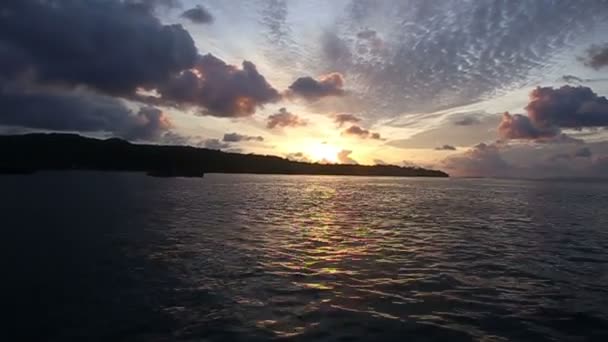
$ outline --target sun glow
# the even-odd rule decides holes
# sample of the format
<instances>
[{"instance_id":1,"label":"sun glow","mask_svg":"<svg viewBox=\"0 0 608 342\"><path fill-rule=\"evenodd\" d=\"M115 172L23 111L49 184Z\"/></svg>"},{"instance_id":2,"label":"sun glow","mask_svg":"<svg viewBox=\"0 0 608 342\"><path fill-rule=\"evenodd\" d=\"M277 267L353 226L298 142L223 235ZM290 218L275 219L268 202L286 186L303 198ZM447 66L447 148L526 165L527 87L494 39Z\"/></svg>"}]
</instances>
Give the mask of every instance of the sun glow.
<instances>
[{"instance_id":1,"label":"sun glow","mask_svg":"<svg viewBox=\"0 0 608 342\"><path fill-rule=\"evenodd\" d=\"M338 162L337 155L340 151L338 147L330 145L326 143L315 143L317 144L312 144L307 148L306 153L310 158L314 162L325 162L336 163Z\"/></svg>"}]
</instances>

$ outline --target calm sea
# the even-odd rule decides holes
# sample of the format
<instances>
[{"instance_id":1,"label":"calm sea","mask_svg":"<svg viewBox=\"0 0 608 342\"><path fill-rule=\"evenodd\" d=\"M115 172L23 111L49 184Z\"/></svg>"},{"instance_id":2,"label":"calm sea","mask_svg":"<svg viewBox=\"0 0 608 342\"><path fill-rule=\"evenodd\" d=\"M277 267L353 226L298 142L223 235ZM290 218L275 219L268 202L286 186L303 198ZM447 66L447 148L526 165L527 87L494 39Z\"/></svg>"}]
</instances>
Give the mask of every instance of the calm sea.
<instances>
[{"instance_id":1,"label":"calm sea","mask_svg":"<svg viewBox=\"0 0 608 342\"><path fill-rule=\"evenodd\" d=\"M309 176L206 175L204 179L159 179L137 174L85 172L50 172L27 176L0 176L0 216L4 295L4 322L20 340L53 341L259 341L271 340L318 341L608 341L608 183L538 181L380 178Z\"/></svg>"}]
</instances>

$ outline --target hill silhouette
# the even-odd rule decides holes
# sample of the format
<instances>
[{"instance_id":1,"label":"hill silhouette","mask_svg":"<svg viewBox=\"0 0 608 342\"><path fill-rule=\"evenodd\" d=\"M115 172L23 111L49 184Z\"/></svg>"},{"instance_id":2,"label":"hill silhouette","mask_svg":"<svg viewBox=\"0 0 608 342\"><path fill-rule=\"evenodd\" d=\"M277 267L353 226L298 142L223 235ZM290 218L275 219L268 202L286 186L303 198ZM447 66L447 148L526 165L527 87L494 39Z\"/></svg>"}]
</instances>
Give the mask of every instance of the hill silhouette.
<instances>
[{"instance_id":1,"label":"hill silhouette","mask_svg":"<svg viewBox=\"0 0 608 342\"><path fill-rule=\"evenodd\" d=\"M413 167L402 167L390 165L378 165L374 166L310 163L291 161L280 157L251 154L228 153L216 150L186 146L173 146L134 144L121 139L113 138L104 140L85 137L76 134L37 133L33 134L0 136L0 173L29 173L41 170L81 170L134 171L144 172L156 176L201 176L206 173L295 174L320 175L396 176L413 177L449 177L445 172Z\"/></svg>"}]
</instances>

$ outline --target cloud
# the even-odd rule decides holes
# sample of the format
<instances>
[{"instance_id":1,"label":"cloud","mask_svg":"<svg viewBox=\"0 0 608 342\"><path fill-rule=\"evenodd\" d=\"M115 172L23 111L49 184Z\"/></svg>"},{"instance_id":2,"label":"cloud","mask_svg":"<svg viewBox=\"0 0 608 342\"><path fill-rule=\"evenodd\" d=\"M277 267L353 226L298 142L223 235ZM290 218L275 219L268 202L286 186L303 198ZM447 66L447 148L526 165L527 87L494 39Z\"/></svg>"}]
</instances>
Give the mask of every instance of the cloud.
<instances>
[{"instance_id":1,"label":"cloud","mask_svg":"<svg viewBox=\"0 0 608 342\"><path fill-rule=\"evenodd\" d=\"M371 29L367 29L357 33L357 37L359 40L357 47L357 51L362 54L366 53L377 54L382 53L385 44L382 38L378 35L377 31Z\"/></svg>"},{"instance_id":2,"label":"cloud","mask_svg":"<svg viewBox=\"0 0 608 342\"><path fill-rule=\"evenodd\" d=\"M608 174L608 155L604 155L602 156L598 156L600 157L594 159L591 167L591 171L593 175L597 175L602 178L606 178L606 174Z\"/></svg>"},{"instance_id":3,"label":"cloud","mask_svg":"<svg viewBox=\"0 0 608 342\"><path fill-rule=\"evenodd\" d=\"M290 36L291 34L291 29L287 21L288 13L288 4L284 1L267 1L260 4L264 7L260 10L261 14L260 22L265 29L264 36L270 44L284 48L288 48L292 41ZM274 50L269 57L276 56L278 51Z\"/></svg>"},{"instance_id":4,"label":"cloud","mask_svg":"<svg viewBox=\"0 0 608 342\"><path fill-rule=\"evenodd\" d=\"M155 9L159 7L163 7L171 9L173 8L177 8L181 6L181 0L122 0L126 5L132 8L139 9L151 12L155 10Z\"/></svg>"},{"instance_id":5,"label":"cloud","mask_svg":"<svg viewBox=\"0 0 608 342\"><path fill-rule=\"evenodd\" d=\"M442 151L455 151L456 149L455 147L451 145L445 144L445 145L438 147L435 148L435 150Z\"/></svg>"},{"instance_id":6,"label":"cloud","mask_svg":"<svg viewBox=\"0 0 608 342\"><path fill-rule=\"evenodd\" d=\"M394 117L400 115L434 111L468 104L507 92L524 84L539 82L544 75L534 72L555 65L554 57L570 46L577 46L590 31L599 37L603 32L601 24L606 21L608 11L604 1L590 1L583 6L574 6L568 1L541 2L533 0L506 2L499 0L475 1L448 0L442 1L403 1L399 0L371 1L349 1L340 11L337 19L329 25L330 31L321 35L317 55L303 57L303 61L310 60L310 67L328 66L321 71L340 71L350 79L349 91L361 97L363 106L345 109L357 114L357 110L367 113L366 119ZM359 47L365 39L377 35L383 33L385 53L377 55ZM553 18L547 22L546 16Z\"/></svg>"},{"instance_id":7,"label":"cloud","mask_svg":"<svg viewBox=\"0 0 608 342\"><path fill-rule=\"evenodd\" d=\"M482 176L502 176L506 175L512 167L503 158L500 153L497 145L481 143L460 154L447 156L439 165L443 169L449 170L450 174L458 176L471 176L475 177Z\"/></svg>"},{"instance_id":8,"label":"cloud","mask_svg":"<svg viewBox=\"0 0 608 342\"><path fill-rule=\"evenodd\" d=\"M449 172L455 176L470 176L544 178L575 177L606 177L606 166L604 158L608 156L608 141L590 143L572 142L564 142L560 144L517 144L500 142L484 144L479 144L461 153L450 155L434 166Z\"/></svg>"},{"instance_id":9,"label":"cloud","mask_svg":"<svg viewBox=\"0 0 608 342\"><path fill-rule=\"evenodd\" d=\"M198 5L193 8L187 10L182 13L181 17L188 19L194 23L201 24L211 23L214 19L210 12L201 5Z\"/></svg>"},{"instance_id":10,"label":"cloud","mask_svg":"<svg viewBox=\"0 0 608 342\"><path fill-rule=\"evenodd\" d=\"M254 141L261 142L265 139L261 136L254 136L244 135L236 133L225 133L223 137L223 141L226 142L233 142L250 141Z\"/></svg>"},{"instance_id":11,"label":"cloud","mask_svg":"<svg viewBox=\"0 0 608 342\"><path fill-rule=\"evenodd\" d=\"M167 84L159 89L161 102L179 107L200 107L205 108L204 114L220 117L244 117L255 113L257 107L261 107L265 104L278 101L281 97L277 90L273 88L257 70L256 66L248 61L243 61L241 69L228 64L212 55L208 54L199 57L194 67L190 70L184 71L170 80Z\"/></svg>"},{"instance_id":12,"label":"cloud","mask_svg":"<svg viewBox=\"0 0 608 342\"><path fill-rule=\"evenodd\" d=\"M318 81L310 77L300 77L289 86L289 94L301 97L310 100L317 100L324 97L333 96L342 96L346 93L343 88L344 84L344 79L342 75L334 72L320 77Z\"/></svg>"},{"instance_id":13,"label":"cloud","mask_svg":"<svg viewBox=\"0 0 608 342\"><path fill-rule=\"evenodd\" d=\"M608 126L608 101L604 96L599 96L587 87L580 86L576 87L568 86L563 86L556 89L549 87L538 87L530 93L530 101L526 107L527 115L504 113L498 129L502 139L534 139L554 137L561 133L561 128L577 129Z\"/></svg>"},{"instance_id":14,"label":"cloud","mask_svg":"<svg viewBox=\"0 0 608 342\"><path fill-rule=\"evenodd\" d=\"M584 147L576 150L570 153L559 153L552 155L548 158L547 157L547 161L552 162L571 161L577 158L590 158L592 157L592 153L589 147Z\"/></svg>"},{"instance_id":15,"label":"cloud","mask_svg":"<svg viewBox=\"0 0 608 342\"><path fill-rule=\"evenodd\" d=\"M569 135L562 133L556 135L547 137L541 137L537 139L534 141L535 143L550 144L584 144L584 140L574 138Z\"/></svg>"},{"instance_id":16,"label":"cloud","mask_svg":"<svg viewBox=\"0 0 608 342\"><path fill-rule=\"evenodd\" d=\"M558 132L558 130L552 127L546 128L539 128L531 121L529 117L521 114L512 114L505 112L499 125L498 128L499 135L501 139L532 139L549 138L555 136Z\"/></svg>"},{"instance_id":17,"label":"cloud","mask_svg":"<svg viewBox=\"0 0 608 342\"><path fill-rule=\"evenodd\" d=\"M19 85L0 83L0 106L3 110L0 114L0 125L23 127L45 130L88 132L103 132L133 140L154 140L160 137L172 127L170 120L158 108L144 107L135 113L121 101L111 97L105 96L82 90L77 90L68 92L43 89L26 89Z\"/></svg>"},{"instance_id":18,"label":"cloud","mask_svg":"<svg viewBox=\"0 0 608 342\"><path fill-rule=\"evenodd\" d=\"M446 137L449 137L450 144L456 146L471 146L482 141L489 141L496 140L497 133L496 132L497 127L500 122L500 116L494 114L473 112L475 113L459 113L451 114L447 119L443 120L434 127L426 129L407 138L403 139L389 141L387 144L400 148L411 149L433 149L438 146L438 142L446 141ZM473 127L464 125L458 125L454 122L461 119L464 114L465 118L470 116L475 118L480 122Z\"/></svg>"},{"instance_id":19,"label":"cloud","mask_svg":"<svg viewBox=\"0 0 608 342\"><path fill-rule=\"evenodd\" d=\"M466 126L477 125L481 123L480 119L476 116L472 115L467 115L469 116L464 116L454 121L454 125L461 126Z\"/></svg>"},{"instance_id":20,"label":"cloud","mask_svg":"<svg viewBox=\"0 0 608 342\"><path fill-rule=\"evenodd\" d=\"M585 80L579 77L572 75L563 75L561 78L561 80L567 83L581 83L585 81Z\"/></svg>"},{"instance_id":21,"label":"cloud","mask_svg":"<svg viewBox=\"0 0 608 342\"><path fill-rule=\"evenodd\" d=\"M279 127L289 127L306 126L307 122L299 117L299 116L291 113L284 108L280 108L279 112L271 115L267 119L267 128L272 129Z\"/></svg>"},{"instance_id":22,"label":"cloud","mask_svg":"<svg viewBox=\"0 0 608 342\"><path fill-rule=\"evenodd\" d=\"M576 151L575 150L574 156L577 157L589 158L593 155L592 154L591 150L587 147L582 147L584 148L581 148Z\"/></svg>"},{"instance_id":23,"label":"cloud","mask_svg":"<svg viewBox=\"0 0 608 342\"><path fill-rule=\"evenodd\" d=\"M158 108L150 107L142 107L135 117L134 123L126 127L125 128L124 137L133 140L157 140L162 134L172 128L172 124L168 117Z\"/></svg>"},{"instance_id":24,"label":"cloud","mask_svg":"<svg viewBox=\"0 0 608 342\"><path fill-rule=\"evenodd\" d=\"M194 141L195 137L188 136L183 135L176 133L172 131L169 131L162 135L162 136L158 141L163 144L174 145L182 145L180 146L189 145L198 145ZM196 137L199 141L201 137Z\"/></svg>"},{"instance_id":25,"label":"cloud","mask_svg":"<svg viewBox=\"0 0 608 342\"><path fill-rule=\"evenodd\" d=\"M218 139L212 138L214 139L207 139L203 140L200 144L206 148L211 149L218 150L222 150L230 148L231 146L229 143L223 142Z\"/></svg>"},{"instance_id":26,"label":"cloud","mask_svg":"<svg viewBox=\"0 0 608 342\"><path fill-rule=\"evenodd\" d=\"M603 127L608 126L608 101L604 96L599 96L589 88L581 86L577 87L563 86L557 89L549 87L537 87L530 95L530 101L526 108L529 117L538 127L548 127L555 126L566 128Z\"/></svg>"},{"instance_id":27,"label":"cloud","mask_svg":"<svg viewBox=\"0 0 608 342\"><path fill-rule=\"evenodd\" d=\"M373 159L374 165L390 165L384 161L380 159L374 159L374 161Z\"/></svg>"},{"instance_id":28,"label":"cloud","mask_svg":"<svg viewBox=\"0 0 608 342\"><path fill-rule=\"evenodd\" d=\"M352 54L350 50L350 46L333 31L326 31L321 37L321 50L323 54L324 59L326 59L332 67L339 68L343 68L351 63Z\"/></svg>"},{"instance_id":29,"label":"cloud","mask_svg":"<svg viewBox=\"0 0 608 342\"><path fill-rule=\"evenodd\" d=\"M377 32L374 30L370 29L366 29L357 33L357 38L362 39L371 39L377 36Z\"/></svg>"},{"instance_id":30,"label":"cloud","mask_svg":"<svg viewBox=\"0 0 608 342\"><path fill-rule=\"evenodd\" d=\"M173 74L189 68L196 62L197 50L191 37L180 25L164 25L151 13L134 9L123 1L44 1L25 0L21 1L5 1L0 4L0 11L3 15L0 21L0 50L9 51L20 59L20 63L6 66L13 69L8 71L0 64L0 73L26 74L34 78L36 83L57 83L70 86L83 85L109 94L127 97L133 95L139 87L153 88L166 82Z\"/></svg>"},{"instance_id":31,"label":"cloud","mask_svg":"<svg viewBox=\"0 0 608 342\"><path fill-rule=\"evenodd\" d=\"M368 138L370 139L381 140L381 137L379 133L375 132L370 132L369 130L361 128L360 126L356 125L352 125L352 126L342 132L343 135L355 136L362 139L366 139Z\"/></svg>"},{"instance_id":32,"label":"cloud","mask_svg":"<svg viewBox=\"0 0 608 342\"><path fill-rule=\"evenodd\" d=\"M342 164L358 164L355 160L350 157L350 156L352 153L352 151L350 150L340 150L342 151L338 152L337 157L338 161Z\"/></svg>"},{"instance_id":33,"label":"cloud","mask_svg":"<svg viewBox=\"0 0 608 342\"><path fill-rule=\"evenodd\" d=\"M586 55L579 59L587 66L597 70L602 68L608 66L608 43L601 45L593 45L588 49L586 51Z\"/></svg>"},{"instance_id":34,"label":"cloud","mask_svg":"<svg viewBox=\"0 0 608 342\"><path fill-rule=\"evenodd\" d=\"M177 2L169 0L137 0L45 1L26 0L1 2L0 9L2 16L0 24L0 84L19 82L33 88L48 87L57 92L61 89L68 91L78 88L86 88L101 94L137 101L157 106L172 106L185 109L194 108L198 113L222 117L241 117L253 114L259 106L282 99L280 93L270 85L251 62L244 61L241 68L228 64L212 55L200 55L191 36L181 25L166 25L154 16L154 8L161 6L174 6Z\"/></svg>"},{"instance_id":35,"label":"cloud","mask_svg":"<svg viewBox=\"0 0 608 342\"><path fill-rule=\"evenodd\" d=\"M608 78L581 78L574 75L565 75L560 78L560 81L562 81L566 83L573 83L577 84L584 83L589 83L604 82L608 81Z\"/></svg>"},{"instance_id":36,"label":"cloud","mask_svg":"<svg viewBox=\"0 0 608 342\"><path fill-rule=\"evenodd\" d=\"M361 119L351 114L336 114L334 117L334 121L339 125L337 126L341 127L346 123L357 123L361 121Z\"/></svg>"},{"instance_id":37,"label":"cloud","mask_svg":"<svg viewBox=\"0 0 608 342\"><path fill-rule=\"evenodd\" d=\"M300 152L296 152L294 153L290 153L286 155L286 157L288 160L300 162L311 162L310 158L305 155L304 153Z\"/></svg>"},{"instance_id":38,"label":"cloud","mask_svg":"<svg viewBox=\"0 0 608 342\"><path fill-rule=\"evenodd\" d=\"M404 167L414 168L418 168L420 166L415 163L407 160L403 160L401 164Z\"/></svg>"}]
</instances>

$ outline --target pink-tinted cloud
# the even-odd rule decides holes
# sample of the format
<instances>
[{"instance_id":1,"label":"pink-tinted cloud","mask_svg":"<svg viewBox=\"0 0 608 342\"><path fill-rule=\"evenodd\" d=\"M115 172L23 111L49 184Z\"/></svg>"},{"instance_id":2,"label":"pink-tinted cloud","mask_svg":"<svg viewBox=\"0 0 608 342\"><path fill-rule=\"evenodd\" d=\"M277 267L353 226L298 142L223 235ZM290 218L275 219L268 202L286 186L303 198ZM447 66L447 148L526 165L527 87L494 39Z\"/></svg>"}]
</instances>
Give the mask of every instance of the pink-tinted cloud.
<instances>
[{"instance_id":1,"label":"pink-tinted cloud","mask_svg":"<svg viewBox=\"0 0 608 342\"><path fill-rule=\"evenodd\" d=\"M338 152L337 157L338 161L342 164L358 164L357 161L356 161L349 156L352 154L352 150L340 150L342 151Z\"/></svg>"},{"instance_id":2,"label":"pink-tinted cloud","mask_svg":"<svg viewBox=\"0 0 608 342\"><path fill-rule=\"evenodd\" d=\"M500 137L504 139L544 139L558 136L563 128L577 129L608 126L608 101L604 96L599 96L587 87L580 86L576 87L568 86L563 86L557 89L550 87L538 87L529 94L530 100L525 108L528 115L505 113L498 128Z\"/></svg>"},{"instance_id":3,"label":"pink-tinted cloud","mask_svg":"<svg viewBox=\"0 0 608 342\"><path fill-rule=\"evenodd\" d=\"M371 139L380 140L382 139L379 133L375 132L372 132L357 125L353 125L347 129L342 132L343 135L352 136L354 136L363 139Z\"/></svg>"},{"instance_id":4,"label":"pink-tinted cloud","mask_svg":"<svg viewBox=\"0 0 608 342\"><path fill-rule=\"evenodd\" d=\"M272 129L276 128L306 126L308 121L302 120L299 116L294 114L290 112L285 108L280 108L279 112L271 115L267 119L267 128Z\"/></svg>"},{"instance_id":5,"label":"pink-tinted cloud","mask_svg":"<svg viewBox=\"0 0 608 342\"><path fill-rule=\"evenodd\" d=\"M341 127L346 123L357 123L361 121L362 120L358 117L352 114L337 114L335 115L334 116L334 120L339 127Z\"/></svg>"},{"instance_id":6,"label":"pink-tinted cloud","mask_svg":"<svg viewBox=\"0 0 608 342\"><path fill-rule=\"evenodd\" d=\"M311 100L317 100L324 97L333 96L343 96L345 93L344 88L344 79L341 73L332 73L321 76L317 81L311 77L300 77L289 86L289 94Z\"/></svg>"}]
</instances>

